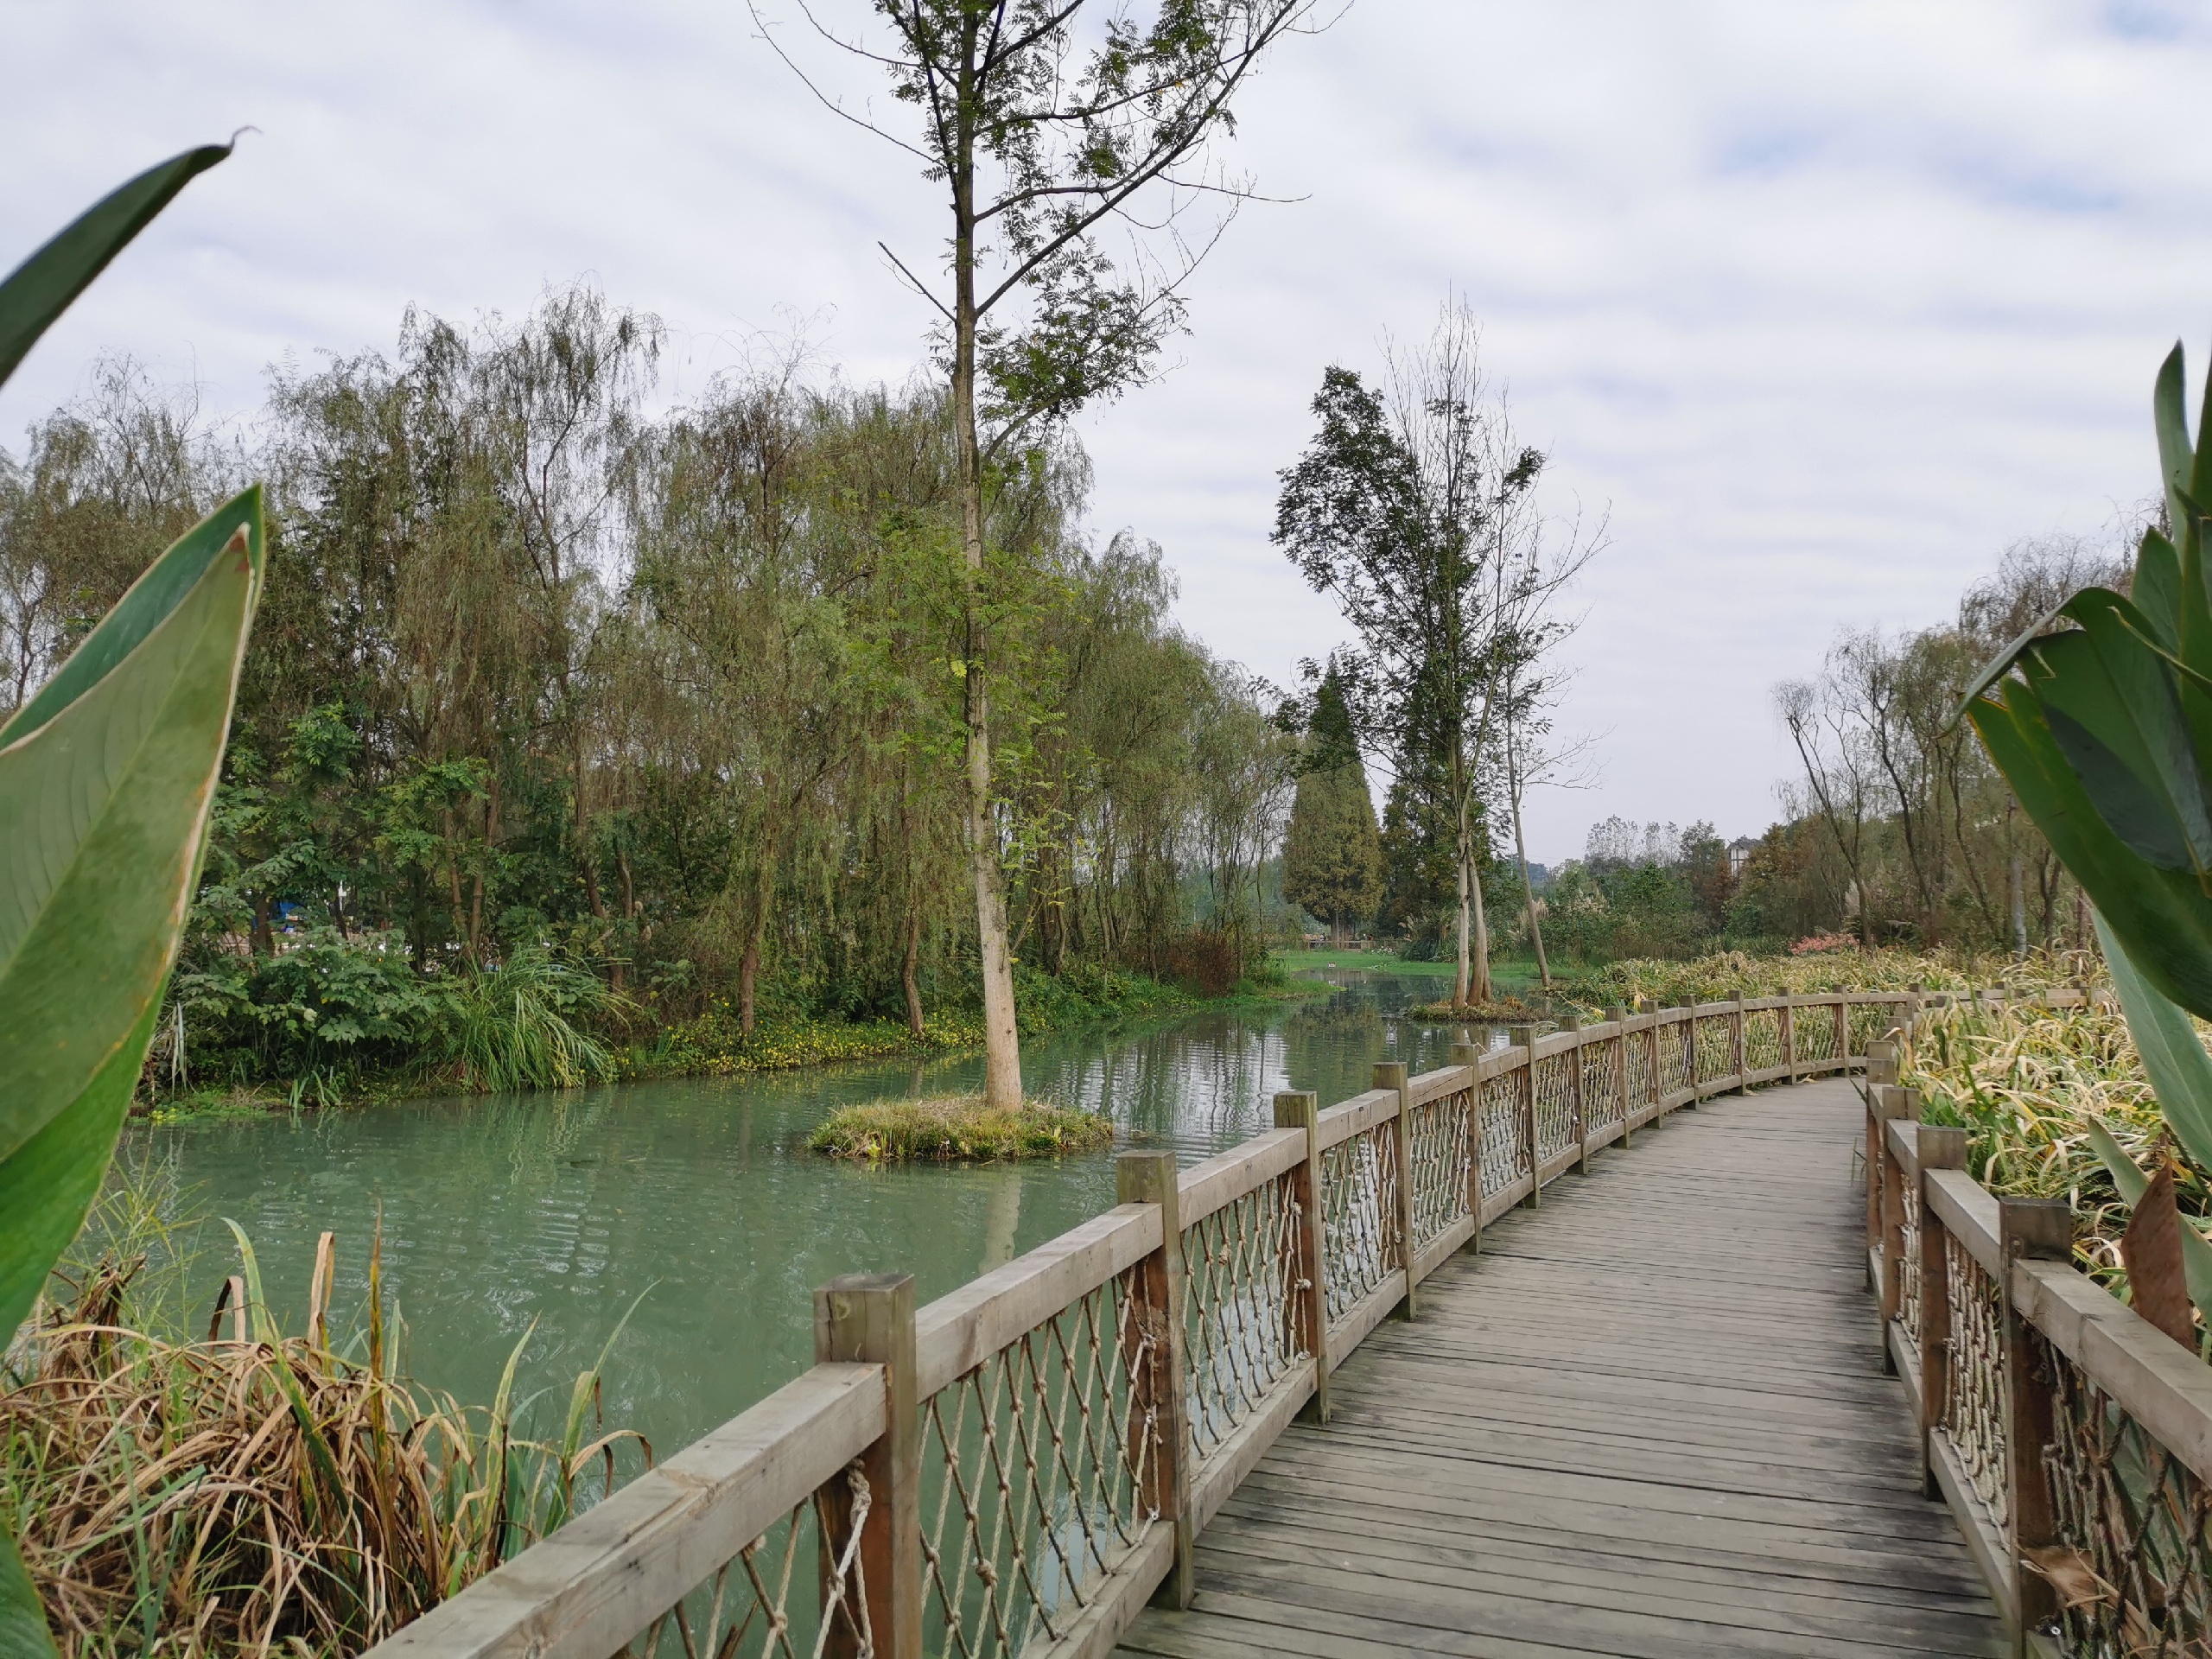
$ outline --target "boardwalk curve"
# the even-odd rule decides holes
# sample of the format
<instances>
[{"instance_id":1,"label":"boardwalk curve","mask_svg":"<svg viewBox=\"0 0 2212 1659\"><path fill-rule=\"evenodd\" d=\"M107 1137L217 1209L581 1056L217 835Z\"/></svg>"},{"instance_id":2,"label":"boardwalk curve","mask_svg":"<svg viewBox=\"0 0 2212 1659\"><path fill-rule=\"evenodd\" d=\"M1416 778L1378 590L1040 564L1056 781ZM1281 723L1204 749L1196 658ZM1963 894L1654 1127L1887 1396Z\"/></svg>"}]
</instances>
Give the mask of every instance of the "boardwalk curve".
<instances>
[{"instance_id":1,"label":"boardwalk curve","mask_svg":"<svg viewBox=\"0 0 2212 1659\"><path fill-rule=\"evenodd\" d=\"M1911 1409L1900 1380L1880 1374L1875 1302L1866 1294L1863 1187L1854 1164L1865 1111L1855 1084L1830 1080L1711 1100L1592 1160L1587 1178L1559 1181L1423 1283L1418 1319L1381 1325L1334 1375L1332 1421L1292 1425L1196 1541L1196 1602L1187 1613L1149 1610L1122 1639L1122 1653L1184 1659L1433 1653L1488 1659L1589 1653L1670 1659L1719 1655L1992 1655L2008 1651L1994 1608L1944 1504L1922 1497Z\"/></svg>"},{"instance_id":2,"label":"boardwalk curve","mask_svg":"<svg viewBox=\"0 0 2212 1659\"><path fill-rule=\"evenodd\" d=\"M1988 1192L1969 1174L1965 1130L1918 1122L1920 1099L1898 1082L1905 1052L1949 994L1817 993L1630 1013L1483 1051L1464 1045L1430 1072L1379 1062L1370 1089L1325 1108L1310 1092L1276 1095L1271 1128L1191 1168L1157 1149L1122 1154L1116 1206L920 1309L910 1274L852 1276L816 1291L817 1365L386 1640L376 1659L605 1659L608 1654L755 1659L1215 1659L1621 1656L1995 1654L2172 1655L2212 1653L2212 1369L2075 1265L2068 1203Z\"/></svg>"}]
</instances>

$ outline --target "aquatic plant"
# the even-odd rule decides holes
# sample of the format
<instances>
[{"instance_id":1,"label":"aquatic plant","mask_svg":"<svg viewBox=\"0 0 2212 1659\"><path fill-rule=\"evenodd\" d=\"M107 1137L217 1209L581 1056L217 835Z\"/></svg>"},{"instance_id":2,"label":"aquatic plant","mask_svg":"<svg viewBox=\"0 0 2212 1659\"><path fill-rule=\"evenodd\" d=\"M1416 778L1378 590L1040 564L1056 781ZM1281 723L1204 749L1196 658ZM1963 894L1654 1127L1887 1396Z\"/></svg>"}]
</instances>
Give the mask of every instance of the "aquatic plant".
<instances>
[{"instance_id":1,"label":"aquatic plant","mask_svg":"<svg viewBox=\"0 0 2212 1659\"><path fill-rule=\"evenodd\" d=\"M589 971L538 945L516 950L496 969L458 976L451 982L441 1021L437 1065L460 1087L482 1092L576 1086L612 1077L617 1070L611 1050L582 1023L613 1010L618 1001Z\"/></svg>"},{"instance_id":2,"label":"aquatic plant","mask_svg":"<svg viewBox=\"0 0 2212 1659\"><path fill-rule=\"evenodd\" d=\"M2095 957L2079 952L2036 953L2023 960L1943 951L1923 953L1885 949L1784 955L1754 955L1732 950L1685 961L1627 959L1608 964L1566 987L1578 1001L1600 1007L1617 1002L1632 1006L1641 997L1663 1006L1834 990L1904 990L1915 985L1929 991L1960 991L2002 986L2025 991L2075 984L2103 973Z\"/></svg>"},{"instance_id":3,"label":"aquatic plant","mask_svg":"<svg viewBox=\"0 0 2212 1659\"><path fill-rule=\"evenodd\" d=\"M136 1328L150 1306L143 1281L162 1270L168 1238L149 1239L146 1206L124 1187L122 1226L105 1216L106 1248L66 1273L71 1294L24 1330L0 1379L0 1509L20 1530L28 1571L66 1655L357 1653L469 1583L616 1484L616 1452L630 1444L649 1465L650 1448L628 1431L603 1432L595 1420L600 1382L613 1342L575 1382L560 1439L545 1444L517 1436L516 1346L491 1404L469 1408L402 1374L400 1325L385 1305L379 1247L371 1246L365 1323L341 1342L329 1319L335 1240L326 1232L318 1250L304 1332L281 1332L266 1306L251 1246L238 1234L240 1274L227 1284L203 1339Z\"/></svg>"},{"instance_id":4,"label":"aquatic plant","mask_svg":"<svg viewBox=\"0 0 2212 1659\"><path fill-rule=\"evenodd\" d=\"M921 1100L880 1101L838 1108L815 1130L808 1143L812 1149L830 1155L872 1161L998 1161L1054 1156L1111 1144L1115 1131L1109 1120L1096 1113L1031 1099L1012 1108L989 1106L979 1094Z\"/></svg>"},{"instance_id":5,"label":"aquatic plant","mask_svg":"<svg viewBox=\"0 0 2212 1659\"><path fill-rule=\"evenodd\" d=\"M2000 1194L2067 1198L2075 1211L2076 1262L2120 1291L2127 1282L2119 1245L2148 1169L2172 1159L2177 1207L2201 1234L2212 1222L2212 1173L2184 1147L2177 1151L2129 1018L2112 999L2098 998L2084 1007L2053 1009L2027 1002L1948 1007L1923 1014L1899 1077L1921 1096L1923 1122L1961 1126L1967 1131L1967 1171L1989 1189ZM2202 1268L2191 1262L2191 1294L2198 1289ZM2202 1035L2191 1027L2187 1037L2202 1056Z\"/></svg>"}]
</instances>

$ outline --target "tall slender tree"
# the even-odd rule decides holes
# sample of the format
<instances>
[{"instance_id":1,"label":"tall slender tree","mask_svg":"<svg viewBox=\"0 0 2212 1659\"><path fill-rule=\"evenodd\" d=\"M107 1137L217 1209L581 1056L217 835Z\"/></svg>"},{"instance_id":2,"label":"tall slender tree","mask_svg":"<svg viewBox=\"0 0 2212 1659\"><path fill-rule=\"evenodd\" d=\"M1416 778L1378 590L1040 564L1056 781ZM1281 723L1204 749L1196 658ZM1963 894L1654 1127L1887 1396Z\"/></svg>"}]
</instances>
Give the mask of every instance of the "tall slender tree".
<instances>
[{"instance_id":1,"label":"tall slender tree","mask_svg":"<svg viewBox=\"0 0 2212 1659\"><path fill-rule=\"evenodd\" d=\"M899 145L944 194L949 220L942 283L931 283L886 248L896 268L938 313L935 339L950 379L967 591L964 640L952 666L965 685L965 824L978 922L987 1042L986 1096L994 1105L1018 1103L1021 1092L998 798L993 778L993 681L1010 670L995 653L991 480L1039 430L1152 378L1162 343L1183 322L1182 284L1251 188L1216 164L1212 146L1235 130L1230 104L1269 47L1307 25L1316 0L1167 0L1146 22L1109 0L873 0L887 40L835 35L802 0L799 9L823 39L881 67L918 125L899 134L854 114L784 54L830 108Z\"/></svg>"},{"instance_id":2,"label":"tall slender tree","mask_svg":"<svg viewBox=\"0 0 2212 1659\"><path fill-rule=\"evenodd\" d=\"M1556 595L1596 551L1604 534L1574 523L1552 536L1533 496L1547 456L1517 440L1504 398L1491 392L1480 364L1478 325L1465 305L1449 302L1421 350L1392 355L1384 387L1372 389L1351 369L1330 367L1313 405L1320 428L1303 457L1284 473L1274 536L1315 589L1332 594L1362 640L1357 650L1340 655L1349 700L1365 739L1393 757L1402 787L1441 808L1450 824L1456 886L1456 1002L1492 1000L1481 872L1489 855L1486 815L1507 675L1532 664L1557 637L1546 615Z\"/></svg>"}]
</instances>

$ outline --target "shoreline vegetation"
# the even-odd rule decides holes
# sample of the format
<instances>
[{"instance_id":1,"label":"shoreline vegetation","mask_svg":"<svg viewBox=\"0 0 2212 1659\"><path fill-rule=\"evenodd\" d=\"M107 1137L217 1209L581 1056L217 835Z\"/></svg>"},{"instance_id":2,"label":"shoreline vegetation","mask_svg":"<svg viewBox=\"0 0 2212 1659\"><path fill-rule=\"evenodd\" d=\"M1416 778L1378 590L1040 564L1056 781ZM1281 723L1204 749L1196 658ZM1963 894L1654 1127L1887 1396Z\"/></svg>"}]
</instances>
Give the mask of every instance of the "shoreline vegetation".
<instances>
[{"instance_id":1,"label":"shoreline vegetation","mask_svg":"<svg viewBox=\"0 0 2212 1659\"><path fill-rule=\"evenodd\" d=\"M480 1020L466 1049L449 1037L423 1044L419 1059L374 1070L311 1071L283 1087L267 1083L154 1089L143 1092L133 1112L160 1125L201 1118L346 1107L409 1098L779 1071L843 1062L945 1056L982 1050L984 1033L979 1010L930 1014L918 1033L900 1020L770 1014L748 1033L726 999L711 1003L698 1014L658 1024L651 1003L627 1003L594 1010L613 1039L585 1027L582 1010L520 995L512 998L505 1047L551 1054L565 1064L555 1065L503 1052L498 1023ZM1272 966L1216 995L1204 995L1142 976L1097 970L1068 981L1024 971L1020 980L1020 1033L1026 1038L1128 1021L1171 1018L1212 1008L1264 1006L1324 993L1326 986ZM158 1048L149 1071L161 1077L163 1057ZM620 1040L642 1026L652 1033Z\"/></svg>"},{"instance_id":2,"label":"shoreline vegetation","mask_svg":"<svg viewBox=\"0 0 2212 1659\"><path fill-rule=\"evenodd\" d=\"M1058 1156L1109 1146L1116 1135L1111 1121L1101 1114L1033 1099L1012 1108L989 1106L980 1095L969 1094L919 1100L886 1100L844 1106L832 1112L807 1140L810 1150L828 1156L867 1163L1013 1161Z\"/></svg>"},{"instance_id":3,"label":"shoreline vegetation","mask_svg":"<svg viewBox=\"0 0 2212 1659\"><path fill-rule=\"evenodd\" d=\"M639 1436L601 1421L599 1389L614 1341L576 1378L550 1438L531 1433L545 1411L514 1390L518 1344L492 1402L469 1405L408 1375L403 1327L382 1281L380 1238L369 1242L366 1301L350 1321L329 1306L339 1249L334 1234L322 1235L304 1330L284 1330L267 1309L251 1242L235 1233L242 1297L219 1297L213 1315L185 1300L189 1270L211 1217L192 1211L171 1161L121 1162L33 1315L0 1356L0 1513L18 1533L26 1568L63 1653L359 1653L552 1530L653 1462Z\"/></svg>"}]
</instances>

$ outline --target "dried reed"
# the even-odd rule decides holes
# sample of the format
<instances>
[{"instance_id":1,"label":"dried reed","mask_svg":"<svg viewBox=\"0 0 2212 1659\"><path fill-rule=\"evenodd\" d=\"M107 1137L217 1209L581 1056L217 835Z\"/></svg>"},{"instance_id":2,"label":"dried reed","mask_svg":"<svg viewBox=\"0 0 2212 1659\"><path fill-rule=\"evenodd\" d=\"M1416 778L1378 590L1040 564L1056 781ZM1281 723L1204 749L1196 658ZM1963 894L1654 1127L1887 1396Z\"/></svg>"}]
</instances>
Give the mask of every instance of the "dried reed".
<instances>
[{"instance_id":1,"label":"dried reed","mask_svg":"<svg viewBox=\"0 0 2212 1659\"><path fill-rule=\"evenodd\" d=\"M614 1484L618 1448L650 1465L650 1447L625 1430L586 1436L605 1359L578 1378L561 1441L544 1445L515 1434L516 1348L492 1405L468 1408L398 1374L399 1325L385 1313L379 1247L371 1246L365 1326L340 1349L331 1339L328 1308L335 1240L324 1233L318 1251L305 1335L283 1335L267 1311L251 1248L239 1234L241 1272L228 1281L204 1339L164 1339L126 1323L150 1253L105 1251L16 1339L0 1393L0 1509L19 1529L26 1560L64 1655L350 1655L364 1649L562 1522L588 1496Z\"/></svg>"}]
</instances>

